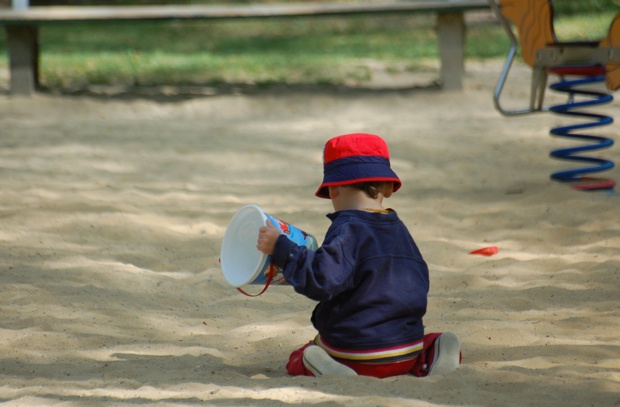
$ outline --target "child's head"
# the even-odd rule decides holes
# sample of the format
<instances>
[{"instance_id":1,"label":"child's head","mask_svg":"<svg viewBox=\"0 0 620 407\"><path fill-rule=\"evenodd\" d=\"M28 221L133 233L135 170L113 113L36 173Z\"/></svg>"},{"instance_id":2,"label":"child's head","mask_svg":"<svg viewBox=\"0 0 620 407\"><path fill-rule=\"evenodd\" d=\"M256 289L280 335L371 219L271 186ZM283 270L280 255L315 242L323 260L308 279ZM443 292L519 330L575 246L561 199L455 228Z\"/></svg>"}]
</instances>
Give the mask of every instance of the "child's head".
<instances>
[{"instance_id":1,"label":"child's head","mask_svg":"<svg viewBox=\"0 0 620 407\"><path fill-rule=\"evenodd\" d=\"M398 177L392 170L390 166L388 146L383 139L377 135L360 133L336 136L326 143L323 154L324 176L323 181L315 195L322 198L329 198L328 186L350 186L364 190L371 198L383 189L382 183L392 184L391 190L395 192L400 188L401 183Z\"/></svg>"}]
</instances>

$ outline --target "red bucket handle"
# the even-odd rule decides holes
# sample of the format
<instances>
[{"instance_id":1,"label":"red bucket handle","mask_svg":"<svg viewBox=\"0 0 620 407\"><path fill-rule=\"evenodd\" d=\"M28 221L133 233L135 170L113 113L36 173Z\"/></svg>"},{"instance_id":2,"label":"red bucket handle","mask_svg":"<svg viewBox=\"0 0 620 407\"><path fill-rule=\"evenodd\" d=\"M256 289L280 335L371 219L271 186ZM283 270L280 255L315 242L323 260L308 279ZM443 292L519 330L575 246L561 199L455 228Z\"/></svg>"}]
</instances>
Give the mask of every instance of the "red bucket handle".
<instances>
[{"instance_id":1,"label":"red bucket handle","mask_svg":"<svg viewBox=\"0 0 620 407\"><path fill-rule=\"evenodd\" d=\"M243 294L249 297L256 297L262 295L267 289L271 283L276 273L275 272L275 267L273 263L270 263L268 274L268 278L266 283L263 289L257 294L250 294L240 288L237 288L238 291Z\"/></svg>"}]
</instances>

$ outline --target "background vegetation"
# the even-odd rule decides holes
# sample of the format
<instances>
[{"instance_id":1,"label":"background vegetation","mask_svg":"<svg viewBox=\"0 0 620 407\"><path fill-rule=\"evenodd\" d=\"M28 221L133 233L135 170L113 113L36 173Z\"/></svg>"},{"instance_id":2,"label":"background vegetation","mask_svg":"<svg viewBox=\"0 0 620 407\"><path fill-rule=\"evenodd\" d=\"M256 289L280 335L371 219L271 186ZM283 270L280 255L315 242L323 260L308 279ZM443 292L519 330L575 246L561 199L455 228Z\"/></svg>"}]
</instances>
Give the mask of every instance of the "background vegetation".
<instances>
[{"instance_id":1,"label":"background vegetation","mask_svg":"<svg viewBox=\"0 0 620 407\"><path fill-rule=\"evenodd\" d=\"M250 20L162 22L73 24L43 26L40 30L41 48L41 77L43 85L51 88L80 87L92 84L113 84L143 86L156 85L197 85L235 83L264 85L272 83L299 84L303 83L338 84L348 81L364 82L370 78L369 64L378 63L390 70L427 70L437 58L437 42L434 27L436 16L430 14L397 16L301 18ZM555 0L556 32L560 40L599 39L605 36L612 18L620 9L610 0ZM506 35L496 22L484 17L468 26L466 53L468 59L504 58L509 45ZM142 1L112 1L58 0L54 3L73 4L189 4L224 3L208 0ZM0 36L0 69L6 69L7 62L5 38ZM49 5L53 1L38 1Z\"/></svg>"}]
</instances>

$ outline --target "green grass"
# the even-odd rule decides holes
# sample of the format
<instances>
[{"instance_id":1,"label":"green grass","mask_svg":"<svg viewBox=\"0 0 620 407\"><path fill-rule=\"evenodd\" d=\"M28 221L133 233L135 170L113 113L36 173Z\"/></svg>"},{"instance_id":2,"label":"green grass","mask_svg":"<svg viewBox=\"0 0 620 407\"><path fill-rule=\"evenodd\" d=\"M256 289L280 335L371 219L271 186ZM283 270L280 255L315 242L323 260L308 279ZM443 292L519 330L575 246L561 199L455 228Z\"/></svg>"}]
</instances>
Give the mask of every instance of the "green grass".
<instances>
[{"instance_id":1,"label":"green grass","mask_svg":"<svg viewBox=\"0 0 620 407\"><path fill-rule=\"evenodd\" d=\"M363 81L370 74L363 67L368 61L379 60L387 66L404 66L410 70L425 69L425 62L436 60L438 54L434 15L414 16L349 17L341 18L304 18L207 22L203 21L76 24L42 26L40 30L41 64L41 80L43 85L51 88L66 87L80 87L91 84L155 85L197 85L227 83L267 84L275 82L289 84L315 83L336 84L352 78ZM508 48L508 40L500 25L485 23L468 26L466 52L469 59L503 58ZM604 36L615 12L608 11L589 15L566 16L555 21L559 39L596 39ZM0 40L0 69L7 69L6 44L3 36Z\"/></svg>"}]
</instances>

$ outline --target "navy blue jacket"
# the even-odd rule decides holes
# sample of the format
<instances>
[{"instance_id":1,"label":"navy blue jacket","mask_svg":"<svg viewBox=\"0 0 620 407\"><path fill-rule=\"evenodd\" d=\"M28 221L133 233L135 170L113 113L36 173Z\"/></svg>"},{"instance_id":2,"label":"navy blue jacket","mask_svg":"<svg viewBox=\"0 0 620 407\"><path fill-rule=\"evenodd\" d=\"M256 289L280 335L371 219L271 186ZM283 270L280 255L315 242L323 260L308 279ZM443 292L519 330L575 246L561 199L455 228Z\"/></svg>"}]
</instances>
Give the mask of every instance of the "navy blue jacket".
<instances>
[{"instance_id":1,"label":"navy blue jacket","mask_svg":"<svg viewBox=\"0 0 620 407\"><path fill-rule=\"evenodd\" d=\"M354 210L344 210L327 215L332 222L321 247L316 252L297 245L283 235L278 238L272 258L273 262L280 267L286 280L294 287L295 291L319 302L312 315L312 323L323 339L332 346L347 350L363 350L393 347L423 339L424 331L422 319L426 311L429 286L428 268L407 228L394 211L386 214Z\"/></svg>"}]
</instances>

